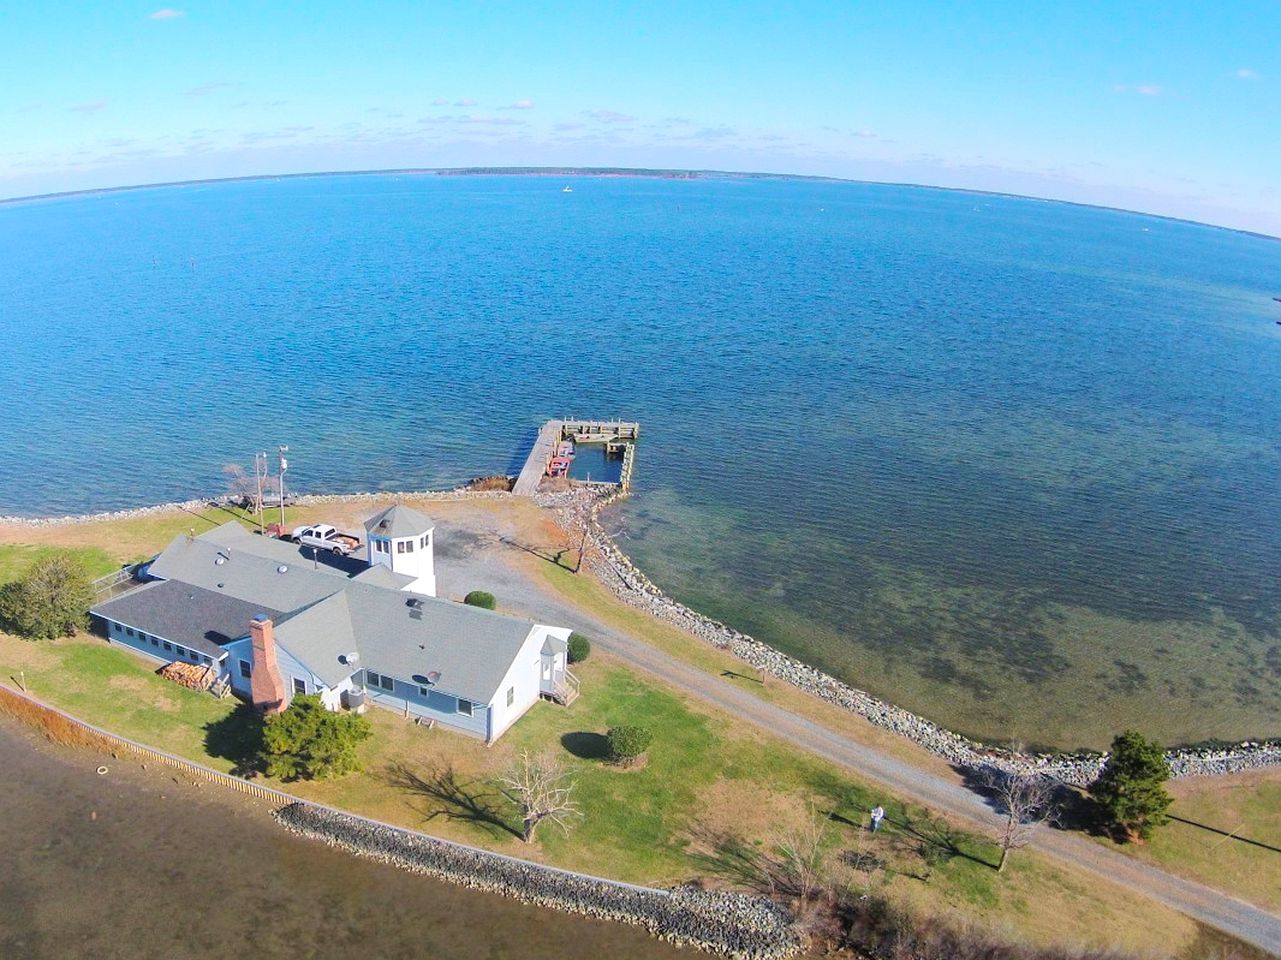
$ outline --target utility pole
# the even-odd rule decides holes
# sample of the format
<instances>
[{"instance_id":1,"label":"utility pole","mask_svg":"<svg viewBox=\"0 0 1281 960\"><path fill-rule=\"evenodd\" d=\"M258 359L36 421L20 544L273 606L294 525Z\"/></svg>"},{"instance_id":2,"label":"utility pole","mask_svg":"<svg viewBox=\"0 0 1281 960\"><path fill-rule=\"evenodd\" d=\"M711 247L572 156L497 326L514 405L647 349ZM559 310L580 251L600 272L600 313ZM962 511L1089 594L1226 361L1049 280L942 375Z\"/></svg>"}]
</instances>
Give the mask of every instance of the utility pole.
<instances>
[{"instance_id":1,"label":"utility pole","mask_svg":"<svg viewBox=\"0 0 1281 960\"><path fill-rule=\"evenodd\" d=\"M254 460L257 494L255 505L259 523L259 531L260 535L265 533L265 517L264 484L267 474L267 452L256 453Z\"/></svg>"},{"instance_id":2,"label":"utility pole","mask_svg":"<svg viewBox=\"0 0 1281 960\"><path fill-rule=\"evenodd\" d=\"M285 455L288 450L288 445L279 445L278 450L279 480L279 497L280 525L283 533L285 526L285 481L284 476L287 469L287 461Z\"/></svg>"}]
</instances>

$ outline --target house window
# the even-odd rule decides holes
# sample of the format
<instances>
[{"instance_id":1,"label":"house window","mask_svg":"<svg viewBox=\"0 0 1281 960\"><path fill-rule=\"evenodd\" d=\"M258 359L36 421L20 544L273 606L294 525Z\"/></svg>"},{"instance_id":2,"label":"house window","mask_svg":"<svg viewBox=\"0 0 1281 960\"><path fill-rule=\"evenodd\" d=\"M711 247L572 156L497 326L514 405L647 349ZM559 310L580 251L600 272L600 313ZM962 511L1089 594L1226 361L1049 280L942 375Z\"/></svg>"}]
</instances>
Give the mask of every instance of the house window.
<instances>
[{"instance_id":1,"label":"house window","mask_svg":"<svg viewBox=\"0 0 1281 960\"><path fill-rule=\"evenodd\" d=\"M469 717L473 715L473 703L468 700L459 699L457 703L457 712L461 715Z\"/></svg>"},{"instance_id":2,"label":"house window","mask_svg":"<svg viewBox=\"0 0 1281 960\"><path fill-rule=\"evenodd\" d=\"M366 684L370 686L378 687L380 678L378 674L372 671L366 671Z\"/></svg>"},{"instance_id":3,"label":"house window","mask_svg":"<svg viewBox=\"0 0 1281 960\"><path fill-rule=\"evenodd\" d=\"M293 684L293 692L296 694L301 694L305 695L307 692L305 679L296 678L292 678Z\"/></svg>"},{"instance_id":4,"label":"house window","mask_svg":"<svg viewBox=\"0 0 1281 960\"><path fill-rule=\"evenodd\" d=\"M162 645L164 650L171 652L173 648L171 643L168 641L164 641Z\"/></svg>"},{"instance_id":5,"label":"house window","mask_svg":"<svg viewBox=\"0 0 1281 960\"><path fill-rule=\"evenodd\" d=\"M179 645L174 645L174 652L176 656L180 658L185 657L187 653L186 649Z\"/></svg>"},{"instance_id":6,"label":"house window","mask_svg":"<svg viewBox=\"0 0 1281 960\"><path fill-rule=\"evenodd\" d=\"M507 692L506 702L508 707L513 706L514 702L514 694L515 692L514 687L510 687Z\"/></svg>"},{"instance_id":7,"label":"house window","mask_svg":"<svg viewBox=\"0 0 1281 960\"><path fill-rule=\"evenodd\" d=\"M206 665L211 665L212 661L210 657L203 654L200 658L202 663Z\"/></svg>"},{"instance_id":8,"label":"house window","mask_svg":"<svg viewBox=\"0 0 1281 960\"><path fill-rule=\"evenodd\" d=\"M149 638L150 644L154 647L159 647L159 639L153 636Z\"/></svg>"},{"instance_id":9,"label":"house window","mask_svg":"<svg viewBox=\"0 0 1281 960\"><path fill-rule=\"evenodd\" d=\"M376 552L386 554L390 552L390 546L389 541L380 539L374 541Z\"/></svg>"},{"instance_id":10,"label":"house window","mask_svg":"<svg viewBox=\"0 0 1281 960\"><path fill-rule=\"evenodd\" d=\"M429 697L429 691L427 687L423 686L419 686L418 690L421 697L425 698Z\"/></svg>"},{"instance_id":11,"label":"house window","mask_svg":"<svg viewBox=\"0 0 1281 960\"><path fill-rule=\"evenodd\" d=\"M249 661L243 660L239 660L239 670L241 677L248 679L251 677L251 666Z\"/></svg>"},{"instance_id":12,"label":"house window","mask_svg":"<svg viewBox=\"0 0 1281 960\"><path fill-rule=\"evenodd\" d=\"M125 630L126 636L130 637L134 637L134 630L130 627L126 627Z\"/></svg>"},{"instance_id":13,"label":"house window","mask_svg":"<svg viewBox=\"0 0 1281 960\"><path fill-rule=\"evenodd\" d=\"M383 689L389 691L394 690L394 679L383 674L379 679L379 686Z\"/></svg>"},{"instance_id":14,"label":"house window","mask_svg":"<svg viewBox=\"0 0 1281 960\"><path fill-rule=\"evenodd\" d=\"M420 547L426 550L427 544L427 538L428 537L424 536L420 538Z\"/></svg>"}]
</instances>

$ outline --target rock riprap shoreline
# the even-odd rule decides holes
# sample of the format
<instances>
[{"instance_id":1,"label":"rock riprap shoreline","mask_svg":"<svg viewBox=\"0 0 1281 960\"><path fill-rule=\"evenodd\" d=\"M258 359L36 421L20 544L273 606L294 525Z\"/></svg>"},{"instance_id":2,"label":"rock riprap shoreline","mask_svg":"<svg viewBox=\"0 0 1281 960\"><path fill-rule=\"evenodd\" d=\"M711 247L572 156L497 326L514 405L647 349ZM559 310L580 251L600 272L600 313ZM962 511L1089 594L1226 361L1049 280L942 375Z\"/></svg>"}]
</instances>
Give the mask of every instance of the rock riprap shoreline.
<instances>
[{"instance_id":1,"label":"rock riprap shoreline","mask_svg":"<svg viewBox=\"0 0 1281 960\"><path fill-rule=\"evenodd\" d=\"M535 501L552 511L563 529L580 532L585 522L593 549L587 562L594 572L621 600L728 652L759 671L786 682L829 703L858 714L875 725L905 737L955 765L971 769L994 767L1007 771L1038 771L1075 786L1085 786L1098 777L1107 756L1101 753L1026 755L984 745L942 728L917 715L879 699L674 600L654 584L617 545L598 521L601 510L627 496L623 491L606 492L575 490L557 494L540 494ZM1173 777L1216 776L1281 765L1281 740L1259 740L1230 745L1169 750L1166 757Z\"/></svg>"},{"instance_id":2,"label":"rock riprap shoreline","mask_svg":"<svg viewBox=\"0 0 1281 960\"><path fill-rule=\"evenodd\" d=\"M778 960L795 955L800 945L787 912L768 899L729 892L683 887L663 890L634 886L563 871L440 840L303 803L291 803L273 814L291 832L348 852L475 889L485 890L530 903L599 919L642 926L658 939L692 946L741 960Z\"/></svg>"}]
</instances>

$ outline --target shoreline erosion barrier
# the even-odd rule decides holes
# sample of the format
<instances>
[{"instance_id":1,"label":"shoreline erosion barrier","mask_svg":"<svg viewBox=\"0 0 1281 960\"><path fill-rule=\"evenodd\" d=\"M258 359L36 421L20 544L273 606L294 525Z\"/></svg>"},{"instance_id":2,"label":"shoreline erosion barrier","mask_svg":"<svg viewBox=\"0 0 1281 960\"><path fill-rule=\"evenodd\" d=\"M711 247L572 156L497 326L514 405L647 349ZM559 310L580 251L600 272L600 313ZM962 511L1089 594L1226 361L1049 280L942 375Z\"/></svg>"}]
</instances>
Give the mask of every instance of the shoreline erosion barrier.
<instances>
[{"instance_id":1,"label":"shoreline erosion barrier","mask_svg":"<svg viewBox=\"0 0 1281 960\"><path fill-rule=\"evenodd\" d=\"M578 488L567 492L536 495L527 499L551 513L561 527L577 536L586 524L595 557L588 562L607 587L624 602L728 652L749 665L822 700L855 713L879 727L903 736L944 760L972 769L992 767L1007 771L1039 771L1074 786L1085 786L1098 776L1107 755L1101 752L1020 754L974 741L941 727L913 713L875 697L670 598L642 572L618 546L599 522L600 511L630 495L630 484L605 491L595 488ZM1172 777L1219 776L1281 765L1281 738L1246 739L1237 743L1179 747L1166 750ZM37 527L141 518L175 510L195 512L228 502L230 498L206 498L88 514L41 518L0 516L0 523ZM516 496L507 491L477 491L462 487L445 491L386 491L298 495L291 504L299 506L406 498L443 501L478 499L501 500Z\"/></svg>"},{"instance_id":2,"label":"shoreline erosion barrier","mask_svg":"<svg viewBox=\"0 0 1281 960\"><path fill-rule=\"evenodd\" d=\"M644 927L654 938L741 960L786 960L801 948L787 911L766 897L686 886L666 889L642 886L545 865L451 841L342 810L234 776L115 734L41 701L30 694L0 683L0 696L11 697L87 734L95 749L123 751L275 805L272 816L284 829L301 837L435 879L582 916Z\"/></svg>"}]
</instances>

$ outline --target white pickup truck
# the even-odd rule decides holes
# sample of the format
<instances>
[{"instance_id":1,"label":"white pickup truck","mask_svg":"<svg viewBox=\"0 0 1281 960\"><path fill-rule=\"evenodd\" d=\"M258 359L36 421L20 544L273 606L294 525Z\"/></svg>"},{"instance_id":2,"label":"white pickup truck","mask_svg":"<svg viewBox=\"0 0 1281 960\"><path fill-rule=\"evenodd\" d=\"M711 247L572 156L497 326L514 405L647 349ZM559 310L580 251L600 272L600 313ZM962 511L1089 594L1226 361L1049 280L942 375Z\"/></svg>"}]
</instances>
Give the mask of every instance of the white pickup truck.
<instances>
[{"instance_id":1,"label":"white pickup truck","mask_svg":"<svg viewBox=\"0 0 1281 960\"><path fill-rule=\"evenodd\" d=\"M342 533L333 526L326 524L315 524L295 528L289 535L282 538L291 542L321 550L326 550L338 555L347 556L361 547L361 541L356 537Z\"/></svg>"}]
</instances>

